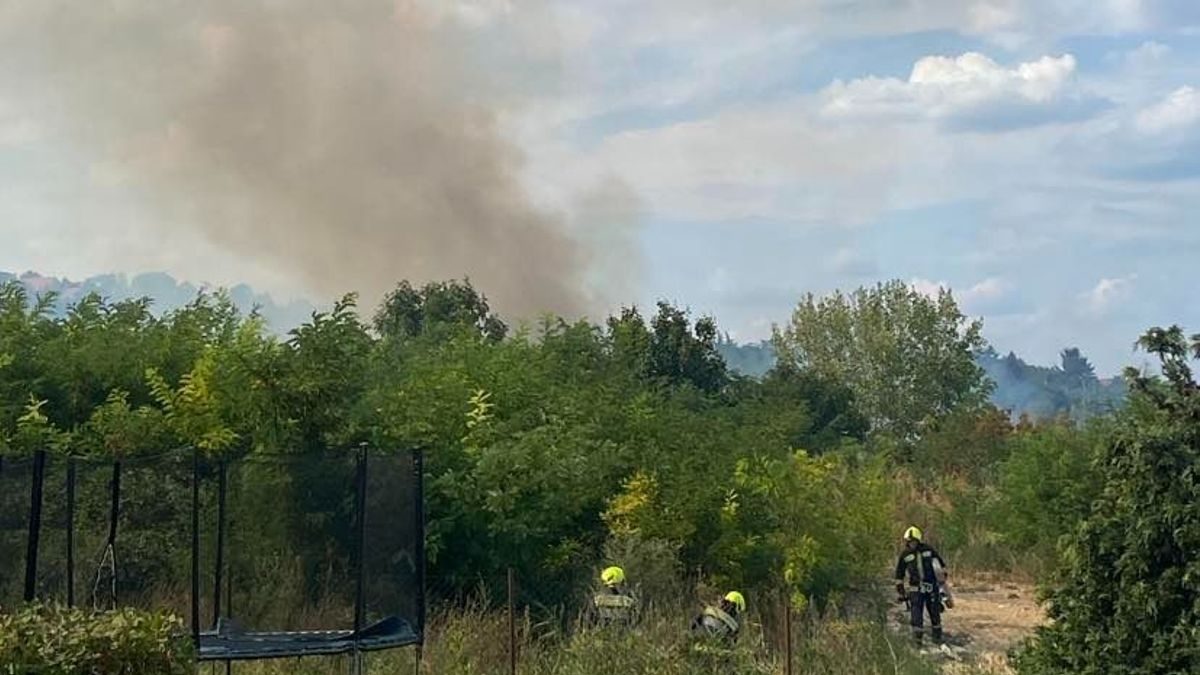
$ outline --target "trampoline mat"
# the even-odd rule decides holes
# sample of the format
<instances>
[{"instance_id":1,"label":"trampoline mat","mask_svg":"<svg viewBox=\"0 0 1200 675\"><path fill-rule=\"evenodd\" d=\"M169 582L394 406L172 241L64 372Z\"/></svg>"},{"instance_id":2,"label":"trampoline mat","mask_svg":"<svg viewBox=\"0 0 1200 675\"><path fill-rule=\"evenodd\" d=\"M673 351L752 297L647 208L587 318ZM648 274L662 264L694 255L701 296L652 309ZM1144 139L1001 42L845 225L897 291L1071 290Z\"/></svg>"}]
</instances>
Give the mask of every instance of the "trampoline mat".
<instances>
[{"instance_id":1,"label":"trampoline mat","mask_svg":"<svg viewBox=\"0 0 1200 675\"><path fill-rule=\"evenodd\" d=\"M233 621L221 620L216 631L202 632L199 637L199 660L245 660L341 654L356 651L370 651L404 646L420 643L420 638L409 623L396 617L388 617L360 631L243 632Z\"/></svg>"}]
</instances>

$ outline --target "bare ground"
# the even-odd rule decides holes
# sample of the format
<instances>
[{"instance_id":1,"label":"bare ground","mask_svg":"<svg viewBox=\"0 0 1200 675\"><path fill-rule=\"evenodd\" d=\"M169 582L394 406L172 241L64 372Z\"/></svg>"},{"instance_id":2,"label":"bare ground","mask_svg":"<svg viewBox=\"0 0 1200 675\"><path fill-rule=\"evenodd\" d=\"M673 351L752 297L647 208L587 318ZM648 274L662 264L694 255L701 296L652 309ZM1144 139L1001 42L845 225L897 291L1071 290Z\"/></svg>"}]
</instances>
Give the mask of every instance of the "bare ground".
<instances>
[{"instance_id":1,"label":"bare ground","mask_svg":"<svg viewBox=\"0 0 1200 675\"><path fill-rule=\"evenodd\" d=\"M944 661L943 671L947 673L1011 673L1006 656L1009 649L1017 645L1044 621L1044 615L1036 600L1034 588L1030 584L996 577L977 576L953 580L952 587L955 607L945 612L943 619L946 635L947 648L939 650L930 647L925 650L931 657ZM896 614L897 623L903 628L908 624L902 606Z\"/></svg>"}]
</instances>

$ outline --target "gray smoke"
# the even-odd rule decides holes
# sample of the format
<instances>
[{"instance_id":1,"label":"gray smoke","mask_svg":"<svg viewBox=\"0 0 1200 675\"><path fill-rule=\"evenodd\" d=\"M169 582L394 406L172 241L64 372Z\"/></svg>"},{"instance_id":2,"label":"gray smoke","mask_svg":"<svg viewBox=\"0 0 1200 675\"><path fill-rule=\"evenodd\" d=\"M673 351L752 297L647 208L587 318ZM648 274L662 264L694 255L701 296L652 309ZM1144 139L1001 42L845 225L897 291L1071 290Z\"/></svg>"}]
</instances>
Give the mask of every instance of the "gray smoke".
<instances>
[{"instance_id":1,"label":"gray smoke","mask_svg":"<svg viewBox=\"0 0 1200 675\"><path fill-rule=\"evenodd\" d=\"M587 275L593 257L557 216L532 206L518 181L521 155L501 137L488 100L497 87L470 58L463 32L448 29L413 0L348 2L335 0L96 0L12 0L0 3L1 74L50 135L85 156L99 178L119 186L150 210L165 246L175 232L200 230L209 241L299 280L308 288L326 296L356 289L371 303L400 279L425 280L468 276L505 312L526 317L546 310L577 315L597 305Z\"/></svg>"}]
</instances>

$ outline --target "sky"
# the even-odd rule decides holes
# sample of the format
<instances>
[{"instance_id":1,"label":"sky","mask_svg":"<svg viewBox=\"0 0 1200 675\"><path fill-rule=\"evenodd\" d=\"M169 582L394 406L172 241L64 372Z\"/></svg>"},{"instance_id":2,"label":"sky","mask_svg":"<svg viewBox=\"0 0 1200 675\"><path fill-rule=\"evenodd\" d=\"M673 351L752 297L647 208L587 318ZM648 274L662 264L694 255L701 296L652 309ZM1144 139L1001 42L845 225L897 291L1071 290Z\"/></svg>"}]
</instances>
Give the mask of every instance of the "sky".
<instances>
[{"instance_id":1,"label":"sky","mask_svg":"<svg viewBox=\"0 0 1200 675\"><path fill-rule=\"evenodd\" d=\"M550 294L570 312L600 313L623 303L650 304L661 297L714 317L736 340L759 340L788 318L799 297L899 278L930 294L949 286L967 314L983 318L985 336L1000 352L1015 351L1032 363L1054 363L1061 348L1077 345L1106 376L1145 359L1131 350L1135 338L1148 326L1175 323L1200 332L1200 296L1192 290L1200 244L1200 3L1189 0L702 0L398 0L388 18L416 16L435 38L402 55L431 75L404 79L439 116L467 106L486 112L488 131L503 143L500 165L515 176L520 224L545 213L528 232L571 240L522 261L523 243L498 265L474 267L507 231L488 232L486 244L420 273L496 277L507 290L505 273L562 255L588 292ZM55 112L105 102L46 96L64 68L83 79L104 54L50 67L34 48L0 47L0 269L67 276L160 270L197 282L248 283L284 298L328 294L329 287L365 279L320 259L323 283L251 245L198 227L172 227L152 168L130 179L112 179L112 147L103 134L138 136L148 129L189 129L177 106L158 106L132 134L138 98L115 114L123 124L62 122ZM49 30L47 21L0 2L0 36ZM214 14L188 18L210 48L216 29L238 21ZM398 277L436 252L418 250L385 269ZM101 5L134 14L138 1ZM127 60L95 77L122 77ZM99 142L78 130L100 128ZM352 162L358 175L376 165ZM287 158L302 167L308 153ZM454 154L454 141L436 152Z\"/></svg>"}]
</instances>

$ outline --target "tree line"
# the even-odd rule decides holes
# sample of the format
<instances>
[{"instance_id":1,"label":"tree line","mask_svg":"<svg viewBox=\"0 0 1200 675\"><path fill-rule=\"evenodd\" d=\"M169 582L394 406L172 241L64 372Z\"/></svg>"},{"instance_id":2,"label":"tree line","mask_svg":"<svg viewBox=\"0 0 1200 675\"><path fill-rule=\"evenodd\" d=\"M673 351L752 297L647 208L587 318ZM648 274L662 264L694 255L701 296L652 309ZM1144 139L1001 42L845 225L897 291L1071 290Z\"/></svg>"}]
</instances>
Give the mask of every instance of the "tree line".
<instances>
[{"instance_id":1,"label":"tree line","mask_svg":"<svg viewBox=\"0 0 1200 675\"><path fill-rule=\"evenodd\" d=\"M1194 665L1197 585L1193 567L1198 522L1195 387L1187 362L1194 348L1177 329L1148 333L1142 347L1163 359L1164 377L1131 372L1128 406L1087 421L1017 422L987 401L992 384L977 360L987 349L979 323L964 318L948 290L931 299L896 281L801 302L773 342L778 361L762 378L743 377L726 367L717 323L661 302L650 314L629 306L600 323L547 318L509 327L468 282L440 282L417 287L403 282L366 319L351 294L284 336L272 336L256 314L241 315L225 295L204 293L185 307L155 316L149 299L110 302L92 294L55 316L52 297L34 298L17 284L0 286L0 452L17 455L37 449L120 458L188 445L214 455L315 452L367 443L379 448L426 448L429 574L447 596L499 579L508 566L539 585L530 591L551 604L576 594L602 560L620 556L653 590L693 575L745 589L783 589L795 605L821 607L870 585L886 566L902 526L919 520L959 565L1025 570L1050 578L1052 627L1040 636L1022 663L1032 672L1068 672L1103 657ZM1150 604L1130 604L1101 588L1124 589ZM1128 628L1136 616L1153 617L1153 627ZM1099 633L1116 646L1096 647ZM1151 574L1169 579L1146 587Z\"/></svg>"}]
</instances>

